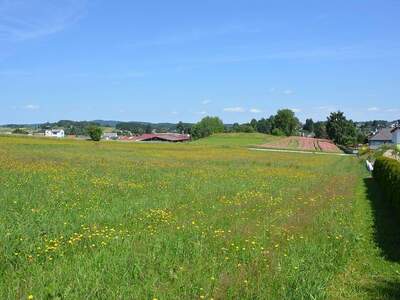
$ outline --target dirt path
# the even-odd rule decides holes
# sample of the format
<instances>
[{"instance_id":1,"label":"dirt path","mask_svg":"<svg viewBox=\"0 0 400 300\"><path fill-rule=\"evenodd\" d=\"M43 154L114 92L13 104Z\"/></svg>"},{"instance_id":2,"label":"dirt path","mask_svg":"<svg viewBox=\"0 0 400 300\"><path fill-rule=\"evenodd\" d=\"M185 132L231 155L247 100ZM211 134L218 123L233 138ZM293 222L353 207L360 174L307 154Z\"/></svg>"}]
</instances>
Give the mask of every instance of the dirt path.
<instances>
[{"instance_id":1,"label":"dirt path","mask_svg":"<svg viewBox=\"0 0 400 300\"><path fill-rule=\"evenodd\" d=\"M345 156L355 156L352 154L339 153L321 152L310 151L292 150L277 149L263 148L248 148L249 150L256 151L276 152L297 153L309 154L326 155Z\"/></svg>"}]
</instances>

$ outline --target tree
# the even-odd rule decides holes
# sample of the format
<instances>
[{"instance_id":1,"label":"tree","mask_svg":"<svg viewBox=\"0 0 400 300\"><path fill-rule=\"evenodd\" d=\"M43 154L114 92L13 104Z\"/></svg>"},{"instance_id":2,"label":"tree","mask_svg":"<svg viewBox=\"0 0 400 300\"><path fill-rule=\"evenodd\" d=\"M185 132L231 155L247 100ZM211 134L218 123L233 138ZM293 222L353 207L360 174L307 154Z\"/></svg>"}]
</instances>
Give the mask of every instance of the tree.
<instances>
[{"instance_id":1,"label":"tree","mask_svg":"<svg viewBox=\"0 0 400 300\"><path fill-rule=\"evenodd\" d=\"M242 124L240 127L241 132L247 133L251 133L255 132L255 128L252 126L250 125L252 124Z\"/></svg>"},{"instance_id":2,"label":"tree","mask_svg":"<svg viewBox=\"0 0 400 300\"><path fill-rule=\"evenodd\" d=\"M176 126L176 132L180 133L181 134L191 134L191 130L192 124L188 123L183 123L181 120Z\"/></svg>"},{"instance_id":3,"label":"tree","mask_svg":"<svg viewBox=\"0 0 400 300\"><path fill-rule=\"evenodd\" d=\"M255 128L257 132L268 134L271 134L274 124L274 116L271 116L267 119L263 118L257 121L256 128Z\"/></svg>"},{"instance_id":4,"label":"tree","mask_svg":"<svg viewBox=\"0 0 400 300\"><path fill-rule=\"evenodd\" d=\"M12 133L13 134L23 134L27 135L29 132L25 130L20 128L17 128L13 130Z\"/></svg>"},{"instance_id":5,"label":"tree","mask_svg":"<svg viewBox=\"0 0 400 300\"><path fill-rule=\"evenodd\" d=\"M361 131L359 130L357 131L357 135L356 137L357 143L361 144L365 144L368 143L368 136Z\"/></svg>"},{"instance_id":6,"label":"tree","mask_svg":"<svg viewBox=\"0 0 400 300\"><path fill-rule=\"evenodd\" d=\"M220 133L224 131L224 125L222 121L219 117L211 117L207 116L201 120L201 122L205 127L210 128L211 132L214 133Z\"/></svg>"},{"instance_id":7,"label":"tree","mask_svg":"<svg viewBox=\"0 0 400 300\"><path fill-rule=\"evenodd\" d=\"M311 119L306 119L305 123L303 127L303 129L309 132L314 132L314 121L310 118Z\"/></svg>"},{"instance_id":8,"label":"tree","mask_svg":"<svg viewBox=\"0 0 400 300\"><path fill-rule=\"evenodd\" d=\"M315 137L318 138L328 138L328 136L326 132L325 122L318 121L320 122L314 122L314 129Z\"/></svg>"},{"instance_id":9,"label":"tree","mask_svg":"<svg viewBox=\"0 0 400 300\"><path fill-rule=\"evenodd\" d=\"M256 131L262 133L267 133L266 122L265 118L263 118L259 120L258 119L256 127Z\"/></svg>"},{"instance_id":10,"label":"tree","mask_svg":"<svg viewBox=\"0 0 400 300\"><path fill-rule=\"evenodd\" d=\"M274 118L274 129L278 129L282 131L287 136L294 135L296 132L299 126L299 121L295 116L294 112L292 110L288 109L281 109L283 110L279 110Z\"/></svg>"},{"instance_id":11,"label":"tree","mask_svg":"<svg viewBox=\"0 0 400 300\"><path fill-rule=\"evenodd\" d=\"M273 135L278 136L282 136L286 135L285 132L284 133L281 129L277 128L274 128L271 133Z\"/></svg>"},{"instance_id":12,"label":"tree","mask_svg":"<svg viewBox=\"0 0 400 300\"><path fill-rule=\"evenodd\" d=\"M211 135L212 133L210 129L210 128L205 127L204 125L199 122L200 123L194 124L191 131L192 133L192 138L194 139L198 139L206 137Z\"/></svg>"},{"instance_id":13,"label":"tree","mask_svg":"<svg viewBox=\"0 0 400 300\"><path fill-rule=\"evenodd\" d=\"M182 121L179 121L179 122L176 127L177 132L180 133L184 133L185 129L184 125Z\"/></svg>"},{"instance_id":14,"label":"tree","mask_svg":"<svg viewBox=\"0 0 400 300\"><path fill-rule=\"evenodd\" d=\"M357 130L355 125L352 120L347 120L343 112L337 111L339 112L332 112L327 119L326 128L327 133L330 139L331 139L336 143L342 145L346 145L355 144L357 137Z\"/></svg>"},{"instance_id":15,"label":"tree","mask_svg":"<svg viewBox=\"0 0 400 300\"><path fill-rule=\"evenodd\" d=\"M87 128L88 135L90 136L91 140L96 141L100 141L100 140L102 136L103 132L102 128L94 125L92 125Z\"/></svg>"},{"instance_id":16,"label":"tree","mask_svg":"<svg viewBox=\"0 0 400 300\"><path fill-rule=\"evenodd\" d=\"M232 131L235 132L240 132L240 127L239 123L234 123L232 127Z\"/></svg>"},{"instance_id":17,"label":"tree","mask_svg":"<svg viewBox=\"0 0 400 300\"><path fill-rule=\"evenodd\" d=\"M208 136L214 133L219 133L224 132L224 125L221 119L217 117L212 117L208 116L206 117L205 117L199 122L193 126L191 131L193 139L203 138Z\"/></svg>"},{"instance_id":18,"label":"tree","mask_svg":"<svg viewBox=\"0 0 400 300\"><path fill-rule=\"evenodd\" d=\"M255 131L257 127L257 123L258 123L256 119L253 118L250 122L250 125Z\"/></svg>"},{"instance_id":19,"label":"tree","mask_svg":"<svg viewBox=\"0 0 400 300\"><path fill-rule=\"evenodd\" d=\"M269 134L273 132L272 131L275 125L275 116L271 115L265 122L266 132L264 132Z\"/></svg>"},{"instance_id":20,"label":"tree","mask_svg":"<svg viewBox=\"0 0 400 300\"><path fill-rule=\"evenodd\" d=\"M147 124L145 129L145 133L148 134L152 133L152 128L151 124Z\"/></svg>"}]
</instances>

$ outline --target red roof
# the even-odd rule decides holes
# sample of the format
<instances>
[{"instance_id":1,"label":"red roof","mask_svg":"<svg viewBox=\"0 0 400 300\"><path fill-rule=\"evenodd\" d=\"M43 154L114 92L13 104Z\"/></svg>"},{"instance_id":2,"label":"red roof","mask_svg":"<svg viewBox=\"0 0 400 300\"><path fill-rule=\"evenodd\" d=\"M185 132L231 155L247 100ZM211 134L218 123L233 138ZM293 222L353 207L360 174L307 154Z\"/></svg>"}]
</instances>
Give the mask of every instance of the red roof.
<instances>
[{"instance_id":1,"label":"red roof","mask_svg":"<svg viewBox=\"0 0 400 300\"><path fill-rule=\"evenodd\" d=\"M119 140L127 141L131 141L135 139L135 137L131 136L123 136L119 137Z\"/></svg>"},{"instance_id":2,"label":"red roof","mask_svg":"<svg viewBox=\"0 0 400 300\"><path fill-rule=\"evenodd\" d=\"M131 137L127 137L125 136L120 138L120 140L145 141L149 141L153 140L175 142L181 142L191 140L190 135L181 134L167 133L160 133L158 134L145 134L138 136Z\"/></svg>"}]
</instances>

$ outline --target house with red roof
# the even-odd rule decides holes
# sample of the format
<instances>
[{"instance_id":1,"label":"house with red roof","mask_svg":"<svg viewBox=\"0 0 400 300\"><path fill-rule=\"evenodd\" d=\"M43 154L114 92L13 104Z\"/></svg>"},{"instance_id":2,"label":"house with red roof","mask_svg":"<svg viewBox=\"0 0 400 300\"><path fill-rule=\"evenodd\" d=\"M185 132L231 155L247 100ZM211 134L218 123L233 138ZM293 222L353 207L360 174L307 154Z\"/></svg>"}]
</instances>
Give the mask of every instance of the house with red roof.
<instances>
[{"instance_id":1,"label":"house with red roof","mask_svg":"<svg viewBox=\"0 0 400 300\"><path fill-rule=\"evenodd\" d=\"M149 134L143 134L139 136L127 137L121 137L120 140L128 141L145 142L184 142L189 141L191 140L191 136L186 134L164 133L153 133Z\"/></svg>"}]
</instances>

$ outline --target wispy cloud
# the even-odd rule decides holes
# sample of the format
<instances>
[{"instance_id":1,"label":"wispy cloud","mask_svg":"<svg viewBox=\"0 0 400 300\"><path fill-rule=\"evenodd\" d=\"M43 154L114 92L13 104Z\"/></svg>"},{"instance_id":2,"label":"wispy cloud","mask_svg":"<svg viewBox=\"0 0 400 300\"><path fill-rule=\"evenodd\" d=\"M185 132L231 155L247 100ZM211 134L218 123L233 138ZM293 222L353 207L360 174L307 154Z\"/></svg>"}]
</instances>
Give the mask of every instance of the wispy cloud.
<instances>
[{"instance_id":1,"label":"wispy cloud","mask_svg":"<svg viewBox=\"0 0 400 300\"><path fill-rule=\"evenodd\" d=\"M247 111L242 107L226 107L228 108L224 108L223 111L226 112L239 113L243 113Z\"/></svg>"},{"instance_id":2,"label":"wispy cloud","mask_svg":"<svg viewBox=\"0 0 400 300\"><path fill-rule=\"evenodd\" d=\"M326 105L328 106L320 106L314 107L314 110L322 111L327 112L331 112L339 110L337 108L337 107L330 105Z\"/></svg>"},{"instance_id":3,"label":"wispy cloud","mask_svg":"<svg viewBox=\"0 0 400 300\"><path fill-rule=\"evenodd\" d=\"M184 59L174 62L174 63L182 65L191 65L218 64L235 64L259 61L276 61L280 60L284 61L309 60L362 60L386 57L386 58L391 57L395 58L400 57L400 49L396 46L386 49L377 49L366 51L364 45L356 45L354 46L349 46L325 48L312 48L300 50L292 49L280 49L265 51L260 55L259 50L260 49L248 50L246 54L223 54L219 56L207 57L200 57Z\"/></svg>"},{"instance_id":4,"label":"wispy cloud","mask_svg":"<svg viewBox=\"0 0 400 300\"><path fill-rule=\"evenodd\" d=\"M204 106L205 105L210 104L212 101L208 99L206 99L201 102Z\"/></svg>"},{"instance_id":5,"label":"wispy cloud","mask_svg":"<svg viewBox=\"0 0 400 300\"><path fill-rule=\"evenodd\" d=\"M29 110L37 110L41 107L39 105L33 104L29 104L22 106L22 109Z\"/></svg>"},{"instance_id":6,"label":"wispy cloud","mask_svg":"<svg viewBox=\"0 0 400 300\"><path fill-rule=\"evenodd\" d=\"M127 48L140 48L153 47L168 46L184 44L184 43L200 41L206 39L212 38L216 38L222 36L233 34L240 34L255 33L261 30L256 26L248 24L226 24L219 27L208 30L194 28L182 32L160 35L161 36L156 36L147 40L136 41L131 43L124 44L122 47Z\"/></svg>"},{"instance_id":7,"label":"wispy cloud","mask_svg":"<svg viewBox=\"0 0 400 300\"><path fill-rule=\"evenodd\" d=\"M290 95L294 94L294 91L291 89L280 90L276 88L270 88L268 92L271 94L277 94L286 95Z\"/></svg>"},{"instance_id":8,"label":"wispy cloud","mask_svg":"<svg viewBox=\"0 0 400 300\"><path fill-rule=\"evenodd\" d=\"M398 108L388 108L390 109L385 109L385 112L400 112L400 109Z\"/></svg>"},{"instance_id":9,"label":"wispy cloud","mask_svg":"<svg viewBox=\"0 0 400 300\"><path fill-rule=\"evenodd\" d=\"M285 89L282 93L286 95L290 95L294 93L292 90L288 89L286 91Z\"/></svg>"},{"instance_id":10,"label":"wispy cloud","mask_svg":"<svg viewBox=\"0 0 400 300\"><path fill-rule=\"evenodd\" d=\"M261 113L262 113L262 110L256 108L252 108L248 111L251 113L256 113L254 114Z\"/></svg>"},{"instance_id":11,"label":"wispy cloud","mask_svg":"<svg viewBox=\"0 0 400 300\"><path fill-rule=\"evenodd\" d=\"M52 1L48 0L10 1L0 1L0 40L19 41L41 37L61 31L65 29L73 24L83 17L86 12L86 0L62 0Z\"/></svg>"},{"instance_id":12,"label":"wispy cloud","mask_svg":"<svg viewBox=\"0 0 400 300\"><path fill-rule=\"evenodd\" d=\"M297 108L291 108L291 109L293 112L298 113L302 111L301 109Z\"/></svg>"},{"instance_id":13,"label":"wispy cloud","mask_svg":"<svg viewBox=\"0 0 400 300\"><path fill-rule=\"evenodd\" d=\"M367 111L371 113L376 113L380 115L381 116L386 116L386 118L389 118L389 115L396 114L400 114L400 108L396 108L394 107L390 108L386 108L378 107L372 106L374 107L369 107L368 106Z\"/></svg>"},{"instance_id":14,"label":"wispy cloud","mask_svg":"<svg viewBox=\"0 0 400 300\"><path fill-rule=\"evenodd\" d=\"M25 70L10 69L6 69L8 70L4 70L0 71L0 77L30 77L34 75L32 72L24 71Z\"/></svg>"},{"instance_id":15,"label":"wispy cloud","mask_svg":"<svg viewBox=\"0 0 400 300\"><path fill-rule=\"evenodd\" d=\"M131 70L133 71L126 71L122 70L118 72L109 72L111 73L103 72L85 72L67 73L63 73L65 77L71 78L75 78L84 79L88 78L104 80L112 80L116 81L134 79L142 78L148 75L148 73L137 71Z\"/></svg>"},{"instance_id":16,"label":"wispy cloud","mask_svg":"<svg viewBox=\"0 0 400 300\"><path fill-rule=\"evenodd\" d=\"M207 113L207 111L199 111L194 113L201 115L206 115Z\"/></svg>"},{"instance_id":17,"label":"wispy cloud","mask_svg":"<svg viewBox=\"0 0 400 300\"><path fill-rule=\"evenodd\" d=\"M371 107L367 108L367 110L373 112L373 111L377 111L381 110L377 107Z\"/></svg>"}]
</instances>

